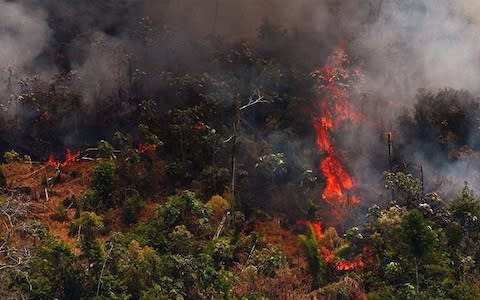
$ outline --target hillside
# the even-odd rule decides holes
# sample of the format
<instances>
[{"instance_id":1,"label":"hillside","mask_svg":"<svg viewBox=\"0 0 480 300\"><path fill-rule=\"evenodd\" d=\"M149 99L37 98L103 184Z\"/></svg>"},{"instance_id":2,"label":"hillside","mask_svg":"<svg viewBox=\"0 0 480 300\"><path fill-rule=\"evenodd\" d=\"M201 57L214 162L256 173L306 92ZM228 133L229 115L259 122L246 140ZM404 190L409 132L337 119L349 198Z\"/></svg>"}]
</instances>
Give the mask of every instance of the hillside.
<instances>
[{"instance_id":1,"label":"hillside","mask_svg":"<svg viewBox=\"0 0 480 300\"><path fill-rule=\"evenodd\" d=\"M253 299L401 299L480 299L480 86L480 44L478 6L474 0L274 0L228 1L114 0L0 0L0 299L65 300Z\"/></svg>"}]
</instances>

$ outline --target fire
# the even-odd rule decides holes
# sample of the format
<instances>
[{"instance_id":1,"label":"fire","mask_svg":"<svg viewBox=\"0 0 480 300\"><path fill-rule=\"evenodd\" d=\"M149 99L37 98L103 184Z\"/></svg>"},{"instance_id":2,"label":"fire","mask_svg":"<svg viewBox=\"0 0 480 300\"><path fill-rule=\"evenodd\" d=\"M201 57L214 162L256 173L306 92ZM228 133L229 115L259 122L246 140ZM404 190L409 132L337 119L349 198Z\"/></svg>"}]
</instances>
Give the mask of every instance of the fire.
<instances>
[{"instance_id":1,"label":"fire","mask_svg":"<svg viewBox=\"0 0 480 300\"><path fill-rule=\"evenodd\" d=\"M324 247L322 247L320 248L320 252L322 256L322 257L326 263L333 263L335 259L335 257L333 251Z\"/></svg>"},{"instance_id":2,"label":"fire","mask_svg":"<svg viewBox=\"0 0 480 300\"><path fill-rule=\"evenodd\" d=\"M360 201L357 197L348 195L345 191L350 190L354 188L354 181L341 164L340 158L338 156L334 151L330 150L331 151L327 156L320 164L320 168L326 179L326 185L322 195L323 200L330 204L341 204L342 206L349 205L357 205Z\"/></svg>"},{"instance_id":3,"label":"fire","mask_svg":"<svg viewBox=\"0 0 480 300\"><path fill-rule=\"evenodd\" d=\"M310 226L312 227L313 233L314 233L317 240L318 240L322 237L322 233L321 224L319 223L311 223Z\"/></svg>"},{"instance_id":4,"label":"fire","mask_svg":"<svg viewBox=\"0 0 480 300\"><path fill-rule=\"evenodd\" d=\"M336 269L340 271L351 271L357 269L363 268L365 265L365 264L361 258L358 258L351 262L345 261L338 262L336 265Z\"/></svg>"},{"instance_id":5,"label":"fire","mask_svg":"<svg viewBox=\"0 0 480 300\"><path fill-rule=\"evenodd\" d=\"M319 88L324 96L318 103L319 115L313 118L313 126L316 132L316 144L318 149L324 156L319 165L320 170L326 179L326 183L322 195L322 200L330 206L330 214L338 221L342 221L345 213L345 208L360 204L360 199L352 193L355 187L355 181L342 163L342 158L336 147L331 133L340 128L344 122L349 121L358 124L374 124L361 114L353 110L350 99L349 84L352 80L357 80L362 74L357 70L346 70L350 62L342 45L329 59L327 65L321 68L316 72ZM335 246L334 238L322 233L322 224L317 222L300 221L297 223L307 225L310 229L313 237L318 243L318 252L324 262L340 272L346 272L361 269L373 262L373 258L370 247L364 247L363 251L351 260L346 260L337 256L343 251L337 251L349 245Z\"/></svg>"},{"instance_id":6,"label":"fire","mask_svg":"<svg viewBox=\"0 0 480 300\"><path fill-rule=\"evenodd\" d=\"M365 246L362 254L357 256L356 258L351 261L347 261L339 258L335 255L334 249L330 248L334 246L325 246L330 243L321 243L318 250L324 262L328 264L333 265L336 270L341 271L352 271L364 268L368 264L372 263L373 259L370 246ZM299 224L304 224L310 227L317 241L322 241L324 237L321 224L317 222L312 222L300 221Z\"/></svg>"},{"instance_id":7,"label":"fire","mask_svg":"<svg viewBox=\"0 0 480 300\"><path fill-rule=\"evenodd\" d=\"M140 153L144 153L153 151L157 149L158 148L158 144L139 144L137 148L137 151Z\"/></svg>"},{"instance_id":8,"label":"fire","mask_svg":"<svg viewBox=\"0 0 480 300\"><path fill-rule=\"evenodd\" d=\"M322 198L330 207L330 213L338 221L342 221L347 207L360 204L360 199L354 195L355 181L343 164L341 156L335 147L332 132L340 128L344 122L348 121L359 124L369 124L368 120L360 113L353 111L350 99L349 85L352 80L357 80L362 74L357 70L350 71L346 69L350 62L342 45L329 59L327 65L321 68L316 72L319 88L325 97L318 102L319 114L313 120L313 126L316 132L316 144L318 149L324 156L318 167L326 179L325 187L322 194ZM304 221L300 223L309 226L315 238L319 243L318 250L325 263L331 265L338 271L350 271L363 268L373 260L369 247L364 248L363 252L350 261L339 258L336 254L334 244L327 241L328 237L323 234L321 224L317 222L313 223Z\"/></svg>"},{"instance_id":9,"label":"fire","mask_svg":"<svg viewBox=\"0 0 480 300\"><path fill-rule=\"evenodd\" d=\"M325 96L319 103L320 116L316 117L313 125L317 135L316 143L318 149L326 155L320 163L319 168L326 179L326 184L321 198L330 205L344 207L350 205L358 205L361 201L355 196L351 195L355 186L355 182L344 166L340 155L336 150L332 141L331 133L340 127L342 123L348 120L357 123L365 122L366 118L361 114L351 110L350 97L348 86L348 80L357 79L360 73L357 70L353 71L349 71L345 68L350 62L346 54L343 45L329 58L327 65L323 67L317 72L320 89Z\"/></svg>"},{"instance_id":10,"label":"fire","mask_svg":"<svg viewBox=\"0 0 480 300\"><path fill-rule=\"evenodd\" d=\"M47 164L54 167L64 167L72 165L80 156L80 151L73 153L68 149L67 148L66 153L65 159L63 162L57 161L53 155L51 155L49 156Z\"/></svg>"},{"instance_id":11,"label":"fire","mask_svg":"<svg viewBox=\"0 0 480 300\"><path fill-rule=\"evenodd\" d=\"M203 131L205 129L205 125L203 123L197 122L199 123L194 124L193 129L199 131Z\"/></svg>"}]
</instances>

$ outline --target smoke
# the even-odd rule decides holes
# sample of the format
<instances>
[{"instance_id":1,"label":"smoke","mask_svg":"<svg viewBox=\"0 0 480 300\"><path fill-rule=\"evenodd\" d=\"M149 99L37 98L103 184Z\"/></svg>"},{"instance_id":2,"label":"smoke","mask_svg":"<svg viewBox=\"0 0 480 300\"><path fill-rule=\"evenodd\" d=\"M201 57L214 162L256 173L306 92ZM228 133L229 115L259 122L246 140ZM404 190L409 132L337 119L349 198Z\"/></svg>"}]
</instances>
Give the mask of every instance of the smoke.
<instances>
[{"instance_id":1,"label":"smoke","mask_svg":"<svg viewBox=\"0 0 480 300\"><path fill-rule=\"evenodd\" d=\"M39 55L48 56L53 49L61 54L67 62L58 62L59 58L49 56L51 64L69 68L79 69L103 58L101 53L91 49L100 34L117 39L113 43L132 50L131 55L147 55L145 61L163 66L174 63L200 64L199 57L195 52L196 43L210 35L219 35L231 40L255 38L261 23L267 20L286 29L310 32L332 44L342 40L346 41L350 50L360 57L370 82L371 88L403 101L412 98L418 88L438 88L443 87L464 88L477 92L476 79L480 63L477 54L480 49L478 2L471 0L424 0L418 1L378 0L357 1L309 0L292 1L280 0L223 0L191 0L173 1L133 0L96 2L92 1L46 1L26 0L13 2L0 1L1 33L0 67L12 66L18 68L36 68ZM141 23L146 18L149 24Z\"/></svg>"},{"instance_id":2,"label":"smoke","mask_svg":"<svg viewBox=\"0 0 480 300\"><path fill-rule=\"evenodd\" d=\"M435 89L449 87L457 89L466 89L476 93L480 91L477 84L480 62L478 55L480 48L480 36L478 32L479 26L475 8L479 6L478 2L466 0L458 1L443 0L403 1L381 1L380 12L377 21L358 33L352 46L365 58L365 64L373 89L380 90L395 101L403 101L410 105L418 88Z\"/></svg>"},{"instance_id":3,"label":"smoke","mask_svg":"<svg viewBox=\"0 0 480 300\"><path fill-rule=\"evenodd\" d=\"M29 8L15 2L0 0L0 68L1 72L0 83L0 88L4 89L8 83L11 73L37 72L42 71L36 68L35 60L48 44L48 40L51 33L46 20L47 16L43 9Z\"/></svg>"},{"instance_id":4,"label":"smoke","mask_svg":"<svg viewBox=\"0 0 480 300\"><path fill-rule=\"evenodd\" d=\"M317 62L325 60L329 49L343 41L355 64L362 69L366 79L358 89L364 92L352 98L357 110L381 125L369 126L353 133L345 132L338 142L353 150L353 173L366 188L377 170L372 164L382 168L387 164L383 132L391 129L397 115L416 104L415 94L419 88L436 89L447 87L470 90L475 95L479 93L480 47L480 3L475 0L299 0L161 0L84 1L24 0L12 1L0 0L0 89L5 89L10 78L19 79L27 75L36 74L50 80L54 72L62 74L73 72L79 77L75 85L80 90L84 105L106 98L117 99L129 92L132 78L143 73L142 91L153 98L160 84L158 74L163 70L209 71L209 56L215 49L208 45L210 38L219 36L228 41L254 40L265 19L296 35L288 44L270 45L295 52L283 55L292 65L311 65L312 70L318 67ZM447 167L444 171L457 177L462 173L459 168ZM428 160L420 153L413 153L414 160ZM302 149L303 141L296 141L291 147ZM308 165L303 158L293 158L303 166ZM318 43L302 43L313 36ZM426 171L436 169L433 165L424 167ZM212 95L222 91L205 91ZM379 156L386 163L378 164ZM409 143L398 139L395 143ZM13 76L7 71L10 66Z\"/></svg>"},{"instance_id":5,"label":"smoke","mask_svg":"<svg viewBox=\"0 0 480 300\"><path fill-rule=\"evenodd\" d=\"M86 58L81 65L72 67L75 69L79 77L84 103L91 104L96 99L103 99L111 95L115 95L120 98L122 92L126 93L125 89L128 85L128 59L131 52L128 48L128 44L118 38L109 36L102 32L96 32L90 37L91 42L86 49Z\"/></svg>"}]
</instances>

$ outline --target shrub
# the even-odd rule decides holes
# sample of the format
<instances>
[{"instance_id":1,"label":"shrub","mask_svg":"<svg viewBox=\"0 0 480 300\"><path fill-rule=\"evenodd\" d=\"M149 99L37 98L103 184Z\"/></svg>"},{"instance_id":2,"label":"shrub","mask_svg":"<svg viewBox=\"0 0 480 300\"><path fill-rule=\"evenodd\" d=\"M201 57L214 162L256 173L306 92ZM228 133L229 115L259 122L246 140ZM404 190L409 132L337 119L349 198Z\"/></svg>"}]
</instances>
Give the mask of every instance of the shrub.
<instances>
[{"instance_id":1,"label":"shrub","mask_svg":"<svg viewBox=\"0 0 480 300\"><path fill-rule=\"evenodd\" d=\"M115 158L114 149L112 145L106 141L104 140L100 140L97 145L98 151L98 155L100 158L111 159Z\"/></svg>"},{"instance_id":2,"label":"shrub","mask_svg":"<svg viewBox=\"0 0 480 300\"><path fill-rule=\"evenodd\" d=\"M123 210L122 214L125 224L131 224L137 221L141 212L145 206L145 205L144 201L139 197L137 196L133 196L126 199L123 205Z\"/></svg>"},{"instance_id":3,"label":"shrub","mask_svg":"<svg viewBox=\"0 0 480 300\"><path fill-rule=\"evenodd\" d=\"M12 149L11 151L8 151L4 153L4 156L3 156L6 162L9 163L20 161L22 160L20 154L16 152L16 151Z\"/></svg>"},{"instance_id":4,"label":"shrub","mask_svg":"<svg viewBox=\"0 0 480 300\"><path fill-rule=\"evenodd\" d=\"M215 195L210 198L210 200L206 203L206 207L207 207L211 210L213 214L217 219L221 219L225 213L226 211L230 209L230 205L228 201L226 199L219 195Z\"/></svg>"},{"instance_id":5,"label":"shrub","mask_svg":"<svg viewBox=\"0 0 480 300\"><path fill-rule=\"evenodd\" d=\"M115 167L114 163L110 162L102 162L93 168L93 175L91 187L93 192L93 199L89 200L95 200L95 203L90 202L93 208L100 209L111 207L113 206L111 202L111 195L114 190L116 186L115 179Z\"/></svg>"}]
</instances>

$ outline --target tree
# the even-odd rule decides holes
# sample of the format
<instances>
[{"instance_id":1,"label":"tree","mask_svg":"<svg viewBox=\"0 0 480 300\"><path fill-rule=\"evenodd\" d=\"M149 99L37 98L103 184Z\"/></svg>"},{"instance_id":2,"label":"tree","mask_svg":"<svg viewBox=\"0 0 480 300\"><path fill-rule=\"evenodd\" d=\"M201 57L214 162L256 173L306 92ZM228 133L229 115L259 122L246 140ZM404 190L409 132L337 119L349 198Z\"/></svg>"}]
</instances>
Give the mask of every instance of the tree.
<instances>
[{"instance_id":1,"label":"tree","mask_svg":"<svg viewBox=\"0 0 480 300\"><path fill-rule=\"evenodd\" d=\"M393 191L395 198L395 200L399 201L399 204L404 205L408 208L412 208L416 206L423 195L423 191L422 182L411 174L406 174L402 172L398 172L394 173L390 172L385 173L386 178L386 182L385 187Z\"/></svg>"},{"instance_id":2,"label":"tree","mask_svg":"<svg viewBox=\"0 0 480 300\"><path fill-rule=\"evenodd\" d=\"M31 294L33 287L29 271L32 265L32 260L34 257L34 248L30 242L21 239L21 237L36 237L35 230L36 226L28 221L28 217L31 213L30 207L31 205L30 198L23 194L12 193L11 195L2 195L0 198L0 222L1 226L0 235L0 276L2 279L0 283L0 298L26 298Z\"/></svg>"},{"instance_id":3,"label":"tree","mask_svg":"<svg viewBox=\"0 0 480 300\"><path fill-rule=\"evenodd\" d=\"M93 168L93 173L91 185L91 190L87 191L84 196L84 209L92 209L98 211L113 207L114 206L111 198L112 194L116 187L115 174L115 166L113 162L101 162Z\"/></svg>"},{"instance_id":4,"label":"tree","mask_svg":"<svg viewBox=\"0 0 480 300\"><path fill-rule=\"evenodd\" d=\"M424 261L431 255L436 245L437 238L435 232L427 224L422 214L414 208L405 215L402 221L402 238L410 250L410 254L413 256L415 268L416 286L417 296L419 293L420 284L419 277L419 262Z\"/></svg>"},{"instance_id":5,"label":"tree","mask_svg":"<svg viewBox=\"0 0 480 300\"><path fill-rule=\"evenodd\" d=\"M51 297L55 297L59 299L73 299L71 300L81 299L85 282L85 270L71 250L66 244L50 235L42 239L37 251L36 255L32 262L30 273L32 284L32 297L36 299L46 299Z\"/></svg>"},{"instance_id":6,"label":"tree","mask_svg":"<svg viewBox=\"0 0 480 300\"><path fill-rule=\"evenodd\" d=\"M312 278L312 282L311 289L313 290L317 289L324 280L323 276L325 275L323 261L318 249L319 245L318 241L313 228L310 224L306 235L299 235L299 239L300 245L303 251L307 261L309 271Z\"/></svg>"}]
</instances>

